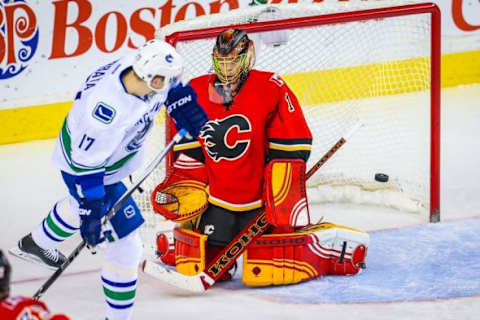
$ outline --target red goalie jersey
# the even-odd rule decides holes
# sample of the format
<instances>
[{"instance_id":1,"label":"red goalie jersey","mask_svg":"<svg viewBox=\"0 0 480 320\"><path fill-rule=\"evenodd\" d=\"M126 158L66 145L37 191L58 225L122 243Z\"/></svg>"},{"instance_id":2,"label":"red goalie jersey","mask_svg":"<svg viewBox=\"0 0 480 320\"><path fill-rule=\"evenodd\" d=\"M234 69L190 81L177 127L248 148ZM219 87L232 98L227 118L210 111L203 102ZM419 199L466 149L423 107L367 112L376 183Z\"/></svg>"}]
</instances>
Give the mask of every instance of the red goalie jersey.
<instances>
[{"instance_id":1,"label":"red goalie jersey","mask_svg":"<svg viewBox=\"0 0 480 320\"><path fill-rule=\"evenodd\" d=\"M311 150L312 136L296 97L281 78L274 73L251 70L248 77L231 104L226 105L222 104L223 98L219 95L214 86L215 76L206 75L193 79L190 83L198 96L198 101L207 113L209 120L202 130L197 141L183 140L174 147L177 168L194 168L204 162L209 189L209 203L234 211L242 211L251 210L263 206L262 196L263 192L264 166L270 160L276 158L308 159ZM188 158L179 154L184 153Z\"/></svg>"}]
</instances>

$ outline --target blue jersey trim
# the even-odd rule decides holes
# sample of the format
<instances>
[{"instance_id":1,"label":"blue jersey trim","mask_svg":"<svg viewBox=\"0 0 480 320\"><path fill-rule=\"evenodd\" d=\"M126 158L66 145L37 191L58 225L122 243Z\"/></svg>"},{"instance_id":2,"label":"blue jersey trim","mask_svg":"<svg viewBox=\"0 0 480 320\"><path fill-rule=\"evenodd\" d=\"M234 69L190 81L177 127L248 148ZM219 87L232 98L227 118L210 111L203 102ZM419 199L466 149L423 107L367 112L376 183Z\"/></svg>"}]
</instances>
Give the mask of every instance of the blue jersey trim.
<instances>
[{"instance_id":1,"label":"blue jersey trim","mask_svg":"<svg viewBox=\"0 0 480 320\"><path fill-rule=\"evenodd\" d=\"M57 204L59 203L56 203L53 209L53 214L57 221L63 226L68 229L72 231L76 231L80 229L75 227L71 226L68 224L58 215L57 210Z\"/></svg>"},{"instance_id":2,"label":"blue jersey trim","mask_svg":"<svg viewBox=\"0 0 480 320\"><path fill-rule=\"evenodd\" d=\"M63 240L64 239L59 239L55 237L50 234L45 226L46 220L45 218L42 223L42 227L44 232L47 236L48 237L52 240L56 242L62 242Z\"/></svg>"},{"instance_id":3,"label":"blue jersey trim","mask_svg":"<svg viewBox=\"0 0 480 320\"><path fill-rule=\"evenodd\" d=\"M134 303L126 304L128 305L120 305L114 304L106 300L107 304L111 307L115 309L127 309L132 307Z\"/></svg>"},{"instance_id":4,"label":"blue jersey trim","mask_svg":"<svg viewBox=\"0 0 480 320\"><path fill-rule=\"evenodd\" d=\"M138 280L134 280L130 282L114 282L106 279L102 276L101 278L104 283L111 286L124 288L127 287L135 286L137 281Z\"/></svg>"}]
</instances>

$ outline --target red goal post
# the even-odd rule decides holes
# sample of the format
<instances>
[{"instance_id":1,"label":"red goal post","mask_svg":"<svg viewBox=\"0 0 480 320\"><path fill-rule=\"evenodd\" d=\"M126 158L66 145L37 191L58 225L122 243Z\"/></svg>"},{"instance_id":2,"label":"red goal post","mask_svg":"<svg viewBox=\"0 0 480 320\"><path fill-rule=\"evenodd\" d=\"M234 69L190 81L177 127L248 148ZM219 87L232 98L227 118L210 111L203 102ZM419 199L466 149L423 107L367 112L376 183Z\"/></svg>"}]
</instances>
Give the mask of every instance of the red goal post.
<instances>
[{"instance_id":1,"label":"red goal post","mask_svg":"<svg viewBox=\"0 0 480 320\"><path fill-rule=\"evenodd\" d=\"M431 15L430 32L430 89L430 149L429 210L429 222L436 222L440 220L440 88L441 31L440 10L434 3L420 3L397 6L377 8L320 15L283 19L279 20L258 22L239 24L234 26L251 33L281 30L287 30L317 26L337 24L362 21L375 20L421 14L427 14ZM209 38L213 38L226 27L222 25L200 29L175 32L167 36L166 40L176 47L180 43ZM167 168L171 167L172 155L170 155L167 164ZM166 138L168 142L170 135L167 126ZM202 56L203 59L208 60L210 56ZM189 55L195 55L195 51L191 51Z\"/></svg>"}]
</instances>

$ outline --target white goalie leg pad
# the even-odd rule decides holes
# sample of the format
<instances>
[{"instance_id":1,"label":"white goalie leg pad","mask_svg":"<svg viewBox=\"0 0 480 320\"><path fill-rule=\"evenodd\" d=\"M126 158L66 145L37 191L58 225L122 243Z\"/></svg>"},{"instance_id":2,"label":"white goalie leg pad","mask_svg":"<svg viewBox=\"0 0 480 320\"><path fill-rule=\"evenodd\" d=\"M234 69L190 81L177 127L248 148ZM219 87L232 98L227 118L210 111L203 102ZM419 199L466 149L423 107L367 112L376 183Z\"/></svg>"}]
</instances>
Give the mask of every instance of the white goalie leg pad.
<instances>
[{"instance_id":1,"label":"white goalie leg pad","mask_svg":"<svg viewBox=\"0 0 480 320\"><path fill-rule=\"evenodd\" d=\"M326 222L314 225L308 229L312 241L309 245L309 249L316 255L323 258L327 258L330 260L328 274L346 275L357 273L366 266L365 261L367 250L369 243L369 235L360 230Z\"/></svg>"},{"instance_id":2,"label":"white goalie leg pad","mask_svg":"<svg viewBox=\"0 0 480 320\"><path fill-rule=\"evenodd\" d=\"M142 253L142 246L140 238L136 230L129 235L123 238L113 242L107 242L104 252L104 261L102 271L102 282L104 294L106 302L106 317L111 320L122 319L130 319L135 298L137 285L138 267Z\"/></svg>"},{"instance_id":3,"label":"white goalie leg pad","mask_svg":"<svg viewBox=\"0 0 480 320\"><path fill-rule=\"evenodd\" d=\"M58 244L78 231L80 226L80 218L78 213L79 209L78 202L70 195L65 198L58 201L50 211L46 218L32 231L32 237L36 244L45 249L54 249Z\"/></svg>"}]
</instances>

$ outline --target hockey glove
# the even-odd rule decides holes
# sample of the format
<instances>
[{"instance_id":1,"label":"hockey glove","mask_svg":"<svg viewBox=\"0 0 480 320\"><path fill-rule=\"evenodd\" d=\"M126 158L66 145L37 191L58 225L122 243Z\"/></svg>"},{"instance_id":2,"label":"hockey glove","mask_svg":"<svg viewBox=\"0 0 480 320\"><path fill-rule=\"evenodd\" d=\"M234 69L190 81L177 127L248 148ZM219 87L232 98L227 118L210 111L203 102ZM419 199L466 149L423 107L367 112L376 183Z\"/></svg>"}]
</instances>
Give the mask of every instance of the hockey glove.
<instances>
[{"instance_id":1,"label":"hockey glove","mask_svg":"<svg viewBox=\"0 0 480 320\"><path fill-rule=\"evenodd\" d=\"M105 240L101 235L102 227L101 218L108 212L109 206L103 199L99 199L93 200L82 199L80 203L80 215L81 221L80 230L82 238L84 239L89 247L94 247Z\"/></svg>"},{"instance_id":2,"label":"hockey glove","mask_svg":"<svg viewBox=\"0 0 480 320\"><path fill-rule=\"evenodd\" d=\"M192 137L197 137L204 124L208 121L208 117L202 107L197 103L197 96L190 84L183 86L181 83L169 91L165 104L167 113L172 117L178 130L182 129L186 129Z\"/></svg>"},{"instance_id":3,"label":"hockey glove","mask_svg":"<svg viewBox=\"0 0 480 320\"><path fill-rule=\"evenodd\" d=\"M110 204L105 201L105 188L103 183L104 173L101 172L88 175L78 176L76 179L77 188L81 190L82 197L79 202L81 223L80 228L82 238L84 239L89 247L93 247L102 242L104 239L101 235L102 228L101 219L107 212Z\"/></svg>"}]
</instances>

